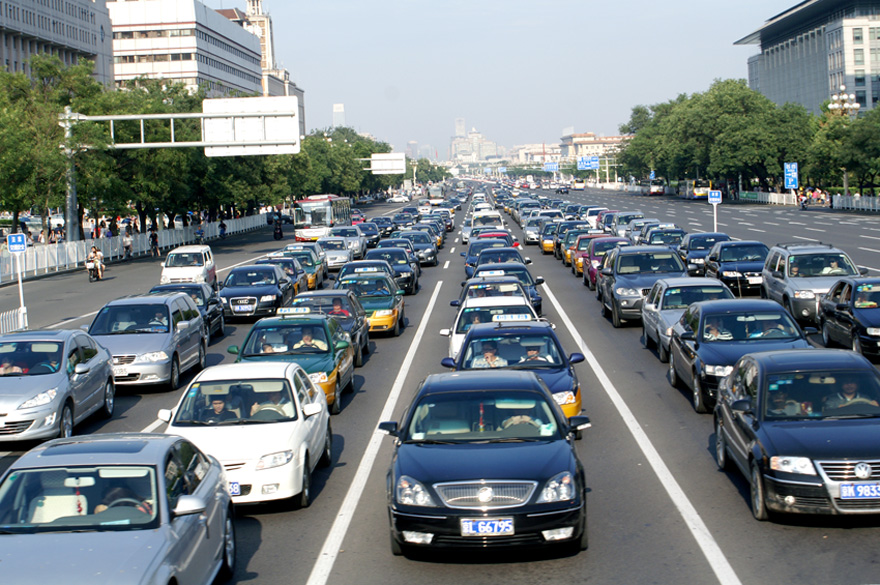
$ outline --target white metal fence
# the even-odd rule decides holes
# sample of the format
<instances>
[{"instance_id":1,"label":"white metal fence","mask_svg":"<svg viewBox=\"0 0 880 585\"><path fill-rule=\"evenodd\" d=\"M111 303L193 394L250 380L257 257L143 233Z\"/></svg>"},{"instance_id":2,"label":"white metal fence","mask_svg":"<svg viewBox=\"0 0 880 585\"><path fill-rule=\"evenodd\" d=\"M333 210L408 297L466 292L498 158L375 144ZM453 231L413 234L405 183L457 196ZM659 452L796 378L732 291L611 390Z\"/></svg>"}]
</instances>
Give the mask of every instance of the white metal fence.
<instances>
[{"instance_id":1,"label":"white metal fence","mask_svg":"<svg viewBox=\"0 0 880 585\"><path fill-rule=\"evenodd\" d=\"M31 278L41 275L84 266L84 262L92 246L96 246L103 254L106 262L121 258L124 253L122 236L109 238L90 239L74 242L64 242L56 244L37 244L29 248L20 258L22 264L23 278ZM158 232L160 250L195 243L197 227L189 226L181 229L166 229ZM225 220L227 235L259 229L267 226L267 219L265 213L236 219ZM4 284L16 278L14 257L4 248L0 254L0 284ZM149 234L132 234L132 258L150 254L149 241ZM205 242L219 237L218 222L202 224Z\"/></svg>"},{"instance_id":2,"label":"white metal fence","mask_svg":"<svg viewBox=\"0 0 880 585\"><path fill-rule=\"evenodd\" d=\"M880 197L869 197L863 196L857 197L851 196L833 195L833 209L852 210L863 211L880 212Z\"/></svg>"},{"instance_id":3,"label":"white metal fence","mask_svg":"<svg viewBox=\"0 0 880 585\"><path fill-rule=\"evenodd\" d=\"M4 334L15 331L28 329L27 312L26 307L21 307L13 310L0 313L0 334Z\"/></svg>"}]
</instances>

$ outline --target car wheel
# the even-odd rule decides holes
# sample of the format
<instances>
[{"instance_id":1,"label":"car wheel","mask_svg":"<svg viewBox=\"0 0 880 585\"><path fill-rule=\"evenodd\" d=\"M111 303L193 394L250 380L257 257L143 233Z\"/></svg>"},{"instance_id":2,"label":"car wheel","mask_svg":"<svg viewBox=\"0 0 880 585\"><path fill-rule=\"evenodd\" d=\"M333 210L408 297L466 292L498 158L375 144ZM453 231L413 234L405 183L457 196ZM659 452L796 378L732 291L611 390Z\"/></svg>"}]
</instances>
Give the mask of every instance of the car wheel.
<instances>
[{"instance_id":1,"label":"car wheel","mask_svg":"<svg viewBox=\"0 0 880 585\"><path fill-rule=\"evenodd\" d=\"M106 381L104 389L104 399L101 413L104 418L112 418L115 408L115 387L112 378Z\"/></svg>"},{"instance_id":2,"label":"car wheel","mask_svg":"<svg viewBox=\"0 0 880 585\"><path fill-rule=\"evenodd\" d=\"M176 390L178 388L180 381L180 368L178 358L175 354L172 358L171 369L168 385L172 391Z\"/></svg>"},{"instance_id":3,"label":"car wheel","mask_svg":"<svg viewBox=\"0 0 880 585\"><path fill-rule=\"evenodd\" d=\"M766 290L763 286L760 289L759 296L760 294L760 298L765 299L769 298L768 297Z\"/></svg>"},{"instance_id":4,"label":"car wheel","mask_svg":"<svg viewBox=\"0 0 880 585\"><path fill-rule=\"evenodd\" d=\"M692 391L693 395L692 400L694 409L696 413L704 414L708 412L706 401L706 396L702 387L702 382L698 372L694 372L693 377Z\"/></svg>"},{"instance_id":5,"label":"car wheel","mask_svg":"<svg viewBox=\"0 0 880 585\"><path fill-rule=\"evenodd\" d=\"M751 464L750 481L750 498L753 517L757 520L761 521L765 521L770 517L766 506L764 492L763 480L757 463L753 461Z\"/></svg>"},{"instance_id":6,"label":"car wheel","mask_svg":"<svg viewBox=\"0 0 880 585\"><path fill-rule=\"evenodd\" d=\"M646 349L651 349L655 345L654 341L651 339L643 322L642 331L642 338L641 340Z\"/></svg>"},{"instance_id":7,"label":"car wheel","mask_svg":"<svg viewBox=\"0 0 880 585\"><path fill-rule=\"evenodd\" d=\"M784 298L786 299L783 299L783 305L788 312L789 312L791 317L796 321L798 320L796 315L795 314L793 306L791 302L788 298Z\"/></svg>"},{"instance_id":8,"label":"car wheel","mask_svg":"<svg viewBox=\"0 0 880 585\"><path fill-rule=\"evenodd\" d=\"M332 432L330 422L328 421L324 446L318 465L323 468L331 465L332 461Z\"/></svg>"},{"instance_id":9,"label":"car wheel","mask_svg":"<svg viewBox=\"0 0 880 585\"><path fill-rule=\"evenodd\" d=\"M596 284L586 275L585 274L585 279L587 283L588 289L592 291L597 289L596 288Z\"/></svg>"},{"instance_id":10,"label":"car wheel","mask_svg":"<svg viewBox=\"0 0 880 585\"><path fill-rule=\"evenodd\" d=\"M862 347L860 339L857 333L854 333L852 337L852 351L857 353L862 354Z\"/></svg>"},{"instance_id":11,"label":"car wheel","mask_svg":"<svg viewBox=\"0 0 880 585\"><path fill-rule=\"evenodd\" d=\"M199 352L198 361L196 365L196 371L201 371L207 367L206 356L206 348L204 343L199 343Z\"/></svg>"},{"instance_id":12,"label":"car wheel","mask_svg":"<svg viewBox=\"0 0 880 585\"><path fill-rule=\"evenodd\" d=\"M667 363L669 360L669 350L663 345L662 341L658 343L658 356L661 363Z\"/></svg>"},{"instance_id":13,"label":"car wheel","mask_svg":"<svg viewBox=\"0 0 880 585\"><path fill-rule=\"evenodd\" d=\"M224 548L223 553L222 563L219 574L221 580L224 581L231 579L234 575L236 563L236 541L234 521L234 516L232 508L228 508L224 525L223 544Z\"/></svg>"},{"instance_id":14,"label":"car wheel","mask_svg":"<svg viewBox=\"0 0 880 585\"><path fill-rule=\"evenodd\" d=\"M571 262L570 264L571 268L571 271L573 275L577 276L577 273L575 269L575 262Z\"/></svg>"},{"instance_id":15,"label":"car wheel","mask_svg":"<svg viewBox=\"0 0 880 585\"><path fill-rule=\"evenodd\" d=\"M675 388L678 388L680 381L675 368L674 358L674 354L670 351L669 359L668 376L670 384Z\"/></svg>"},{"instance_id":16,"label":"car wheel","mask_svg":"<svg viewBox=\"0 0 880 585\"><path fill-rule=\"evenodd\" d=\"M401 333L401 325L402 315L398 317L398 318L395 322L395 323L394 327L392 331L392 335L396 337L400 335Z\"/></svg>"},{"instance_id":17,"label":"car wheel","mask_svg":"<svg viewBox=\"0 0 880 585\"><path fill-rule=\"evenodd\" d=\"M354 349L354 363L355 367L363 367L364 363L363 353L360 342Z\"/></svg>"},{"instance_id":18,"label":"car wheel","mask_svg":"<svg viewBox=\"0 0 880 585\"><path fill-rule=\"evenodd\" d=\"M618 328L622 326L623 321L620 316L620 311L618 306L612 299L612 311L611 309L612 317L612 323L613 327Z\"/></svg>"},{"instance_id":19,"label":"car wheel","mask_svg":"<svg viewBox=\"0 0 880 585\"><path fill-rule=\"evenodd\" d=\"M225 316L221 314L220 316L219 323L216 334L217 337L224 337L226 333L226 329Z\"/></svg>"},{"instance_id":20,"label":"car wheel","mask_svg":"<svg viewBox=\"0 0 880 585\"><path fill-rule=\"evenodd\" d=\"M310 494L311 486L311 472L308 458L307 456L303 462L302 483L302 488L300 493L295 498L295 508L302 509L309 507L311 500Z\"/></svg>"},{"instance_id":21,"label":"car wheel","mask_svg":"<svg viewBox=\"0 0 880 585\"><path fill-rule=\"evenodd\" d=\"M370 341L369 332L365 333L366 339L362 350L364 354L369 354L371 350L370 349Z\"/></svg>"},{"instance_id":22,"label":"car wheel","mask_svg":"<svg viewBox=\"0 0 880 585\"><path fill-rule=\"evenodd\" d=\"M338 378L337 380L334 392L334 397L333 401L329 406L329 411L331 415L338 415L341 411L341 394L340 392Z\"/></svg>"},{"instance_id":23,"label":"car wheel","mask_svg":"<svg viewBox=\"0 0 880 585\"><path fill-rule=\"evenodd\" d=\"M821 327L822 337L823 341L823 345L827 348L832 347L833 343L832 337L831 337L829 325L827 321L823 321Z\"/></svg>"},{"instance_id":24,"label":"car wheel","mask_svg":"<svg viewBox=\"0 0 880 585\"><path fill-rule=\"evenodd\" d=\"M73 436L73 428L74 424L73 419L73 412L69 403L65 403L59 419L59 438L68 438Z\"/></svg>"},{"instance_id":25,"label":"car wheel","mask_svg":"<svg viewBox=\"0 0 880 585\"><path fill-rule=\"evenodd\" d=\"M720 471L726 471L729 469L730 465L728 458L726 441L723 436L720 419L715 421L715 442L716 462L717 466Z\"/></svg>"}]
</instances>

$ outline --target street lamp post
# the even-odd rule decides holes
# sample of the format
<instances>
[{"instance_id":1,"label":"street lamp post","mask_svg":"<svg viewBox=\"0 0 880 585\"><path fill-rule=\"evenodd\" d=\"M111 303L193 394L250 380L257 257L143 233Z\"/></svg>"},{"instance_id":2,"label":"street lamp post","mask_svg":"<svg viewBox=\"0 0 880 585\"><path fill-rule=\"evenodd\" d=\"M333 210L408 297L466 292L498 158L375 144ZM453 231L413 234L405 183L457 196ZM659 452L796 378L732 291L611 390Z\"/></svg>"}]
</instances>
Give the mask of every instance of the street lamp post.
<instances>
[{"instance_id":1,"label":"street lamp post","mask_svg":"<svg viewBox=\"0 0 880 585\"><path fill-rule=\"evenodd\" d=\"M858 114L861 105L856 101L856 94L847 94L845 85L840 85L838 93L831 95L831 102L828 107L830 112L836 115L839 115L848 119ZM843 182L844 196L848 196L848 173L845 167L843 167Z\"/></svg>"}]
</instances>

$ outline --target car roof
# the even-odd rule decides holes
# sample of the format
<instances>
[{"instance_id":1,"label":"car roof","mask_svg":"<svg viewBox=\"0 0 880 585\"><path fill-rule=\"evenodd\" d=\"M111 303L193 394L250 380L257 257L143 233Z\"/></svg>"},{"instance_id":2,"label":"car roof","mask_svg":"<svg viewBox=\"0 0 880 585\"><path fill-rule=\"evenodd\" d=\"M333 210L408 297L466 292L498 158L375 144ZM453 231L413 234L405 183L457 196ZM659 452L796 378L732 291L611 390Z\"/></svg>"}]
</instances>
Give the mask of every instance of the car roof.
<instances>
[{"instance_id":1,"label":"car roof","mask_svg":"<svg viewBox=\"0 0 880 585\"><path fill-rule=\"evenodd\" d=\"M527 370L496 370L456 372L442 373L429 375L424 381L419 391L418 396L428 393L437 394L452 392L488 390L528 390L540 392L547 398L551 398L535 373Z\"/></svg>"},{"instance_id":2,"label":"car roof","mask_svg":"<svg viewBox=\"0 0 880 585\"><path fill-rule=\"evenodd\" d=\"M297 363L288 361L244 361L244 362L221 364L202 370L192 382L201 382L234 379L241 380L267 378L282 378L289 375L291 369L296 369Z\"/></svg>"},{"instance_id":3,"label":"car roof","mask_svg":"<svg viewBox=\"0 0 880 585\"><path fill-rule=\"evenodd\" d=\"M778 303L770 299L751 299L737 298L735 299L723 299L695 302L692 306L696 305L701 309L704 314L717 314L729 312L749 311L762 312L768 311L783 312L786 310Z\"/></svg>"},{"instance_id":4,"label":"car roof","mask_svg":"<svg viewBox=\"0 0 880 585\"><path fill-rule=\"evenodd\" d=\"M621 247L619 254L621 255L628 254L626 255L633 254L646 253L663 252L668 253L672 251L668 246L654 245L639 245L635 246L631 246Z\"/></svg>"},{"instance_id":5,"label":"car roof","mask_svg":"<svg viewBox=\"0 0 880 585\"><path fill-rule=\"evenodd\" d=\"M489 297L468 297L462 305L463 307L474 308L506 307L507 306L531 306L530 302L526 297L520 296L491 296Z\"/></svg>"},{"instance_id":6,"label":"car roof","mask_svg":"<svg viewBox=\"0 0 880 585\"><path fill-rule=\"evenodd\" d=\"M334 297L347 296L353 294L350 289L341 288L337 289L315 290L308 291L304 291L296 295L294 301L300 299L318 297ZM387 274L383 272L378 273L387 276ZM351 277L345 276L346 280Z\"/></svg>"},{"instance_id":7,"label":"car roof","mask_svg":"<svg viewBox=\"0 0 880 585\"><path fill-rule=\"evenodd\" d=\"M751 354L754 359L764 367L766 373L801 371L824 371L836 369L852 371L853 370L863 370L877 374L876 368L861 354L846 349L834 349L817 348L808 350L803 349L770 351Z\"/></svg>"},{"instance_id":8,"label":"car roof","mask_svg":"<svg viewBox=\"0 0 880 585\"><path fill-rule=\"evenodd\" d=\"M30 450L13 463L10 469L17 469L56 466L97 465L101 464L152 465L164 463L163 458L169 447L180 440L179 436L153 433L100 433L95 435L77 436L49 441Z\"/></svg>"},{"instance_id":9,"label":"car roof","mask_svg":"<svg viewBox=\"0 0 880 585\"><path fill-rule=\"evenodd\" d=\"M178 253L191 253L198 252L211 251L210 246L204 245L186 245L174 249L169 252L169 254Z\"/></svg>"},{"instance_id":10,"label":"car roof","mask_svg":"<svg viewBox=\"0 0 880 585\"><path fill-rule=\"evenodd\" d=\"M675 277L673 278L667 278L658 280L657 282L663 282L669 287L682 287L708 285L724 286L722 282L714 278L702 277Z\"/></svg>"},{"instance_id":11,"label":"car roof","mask_svg":"<svg viewBox=\"0 0 880 585\"><path fill-rule=\"evenodd\" d=\"M178 291L166 291L168 292L147 293L136 295L131 295L115 299L105 304L105 306L131 305L140 304L166 304L171 300L182 297L189 298L188 294Z\"/></svg>"},{"instance_id":12,"label":"car roof","mask_svg":"<svg viewBox=\"0 0 880 585\"><path fill-rule=\"evenodd\" d=\"M558 339L554 331L552 324L546 321L538 320L533 321L498 322L474 324L469 329L467 333L467 339L486 337L509 336L536 335L536 334L549 335L555 339Z\"/></svg>"},{"instance_id":13,"label":"car roof","mask_svg":"<svg viewBox=\"0 0 880 585\"><path fill-rule=\"evenodd\" d=\"M762 245L767 246L763 242L756 240L727 240L725 241L716 242L716 246L717 245L724 247L732 247L744 245Z\"/></svg>"},{"instance_id":14,"label":"car roof","mask_svg":"<svg viewBox=\"0 0 880 585\"><path fill-rule=\"evenodd\" d=\"M274 271L274 265L270 264L251 264L243 266L235 267L229 272L240 272L252 270L257 269L261 271ZM290 252L296 252L295 250Z\"/></svg>"},{"instance_id":15,"label":"car roof","mask_svg":"<svg viewBox=\"0 0 880 585\"><path fill-rule=\"evenodd\" d=\"M0 335L0 342L33 341L65 341L74 335L72 334L82 330L52 329L38 329L33 330L10 332Z\"/></svg>"}]
</instances>

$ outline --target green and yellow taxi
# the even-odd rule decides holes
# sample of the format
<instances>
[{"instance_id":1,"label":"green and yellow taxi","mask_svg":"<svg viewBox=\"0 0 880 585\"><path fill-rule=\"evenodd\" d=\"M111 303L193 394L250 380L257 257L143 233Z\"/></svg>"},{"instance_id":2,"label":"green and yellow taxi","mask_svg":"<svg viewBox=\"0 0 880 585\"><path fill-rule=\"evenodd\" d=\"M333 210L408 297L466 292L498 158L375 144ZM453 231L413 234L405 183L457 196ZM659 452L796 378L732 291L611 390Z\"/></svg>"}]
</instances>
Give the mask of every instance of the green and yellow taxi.
<instances>
[{"instance_id":1,"label":"green and yellow taxi","mask_svg":"<svg viewBox=\"0 0 880 585\"><path fill-rule=\"evenodd\" d=\"M348 275L339 280L338 287L351 290L366 312L370 323L369 332L389 332L396 336L400 335L402 329L405 325L405 317L404 290L398 289L394 279L378 269L374 271L362 271Z\"/></svg>"},{"instance_id":2,"label":"green and yellow taxi","mask_svg":"<svg viewBox=\"0 0 880 585\"><path fill-rule=\"evenodd\" d=\"M313 383L324 390L331 414L338 414L341 409L341 392L354 390L354 370L355 364L354 349L350 336L335 317L312 312L310 307L289 307L279 309L275 317L264 318L254 324L241 347L234 345L226 350L237 357L236 362L251 361L289 361L297 363L306 371Z\"/></svg>"},{"instance_id":3,"label":"green and yellow taxi","mask_svg":"<svg viewBox=\"0 0 880 585\"><path fill-rule=\"evenodd\" d=\"M555 235L558 228L558 222L553 221L549 221L544 223L539 234L539 245L541 246L542 254L550 254L554 253L555 247Z\"/></svg>"},{"instance_id":4,"label":"green and yellow taxi","mask_svg":"<svg viewBox=\"0 0 880 585\"><path fill-rule=\"evenodd\" d=\"M305 271L307 276L308 290L315 290L322 287L324 282L324 271L322 263L314 250L303 247L301 248L291 248L284 251L270 254L270 256L278 255L296 258Z\"/></svg>"}]
</instances>

